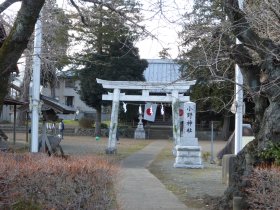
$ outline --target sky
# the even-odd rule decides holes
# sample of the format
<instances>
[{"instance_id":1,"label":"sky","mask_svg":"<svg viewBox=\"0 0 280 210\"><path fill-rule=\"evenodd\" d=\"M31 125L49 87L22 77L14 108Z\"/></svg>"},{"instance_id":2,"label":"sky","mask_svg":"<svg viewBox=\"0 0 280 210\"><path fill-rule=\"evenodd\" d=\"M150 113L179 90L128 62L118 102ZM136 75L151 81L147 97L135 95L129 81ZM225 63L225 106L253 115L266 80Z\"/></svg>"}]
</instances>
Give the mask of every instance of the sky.
<instances>
[{"instance_id":1,"label":"sky","mask_svg":"<svg viewBox=\"0 0 280 210\"><path fill-rule=\"evenodd\" d=\"M181 30L180 24L182 15L187 11L191 9L192 4L192 0L139 0L142 5L143 3L143 10L144 20L140 25L144 25L151 35L144 37L135 44L139 49L140 58L151 59L159 58L159 52L164 48L169 48L168 53L170 54L170 58L174 59L177 57L179 50L179 41L177 33ZM18 9L21 3L16 3L5 12L9 16L10 15L15 16ZM57 0L59 5L66 10L72 9L74 8L67 4L67 0ZM1 4L4 0L0 0Z\"/></svg>"},{"instance_id":2,"label":"sky","mask_svg":"<svg viewBox=\"0 0 280 210\"><path fill-rule=\"evenodd\" d=\"M147 30L151 35L143 38L136 43L136 45L139 49L139 53L141 58L150 59L159 58L159 52L164 48L170 48L169 52L172 59L176 58L178 54L178 49L179 41L177 33L181 30L180 24L182 15L187 11L191 9L193 0L139 0L142 5L144 20L140 25L145 26ZM67 0L57 0L59 5L60 6L67 10L74 8L67 4Z\"/></svg>"},{"instance_id":3,"label":"sky","mask_svg":"<svg viewBox=\"0 0 280 210\"><path fill-rule=\"evenodd\" d=\"M141 0L141 3L143 3L143 6L145 18L144 25L146 26L147 30L151 32L155 38L151 37L147 37L142 41L138 42L136 46L139 48L141 57L144 58L159 58L159 52L164 48L170 48L169 53L173 59L177 57L178 53L179 39L177 34L181 31L181 26L182 20L181 18L185 12L190 10L192 6L192 0Z\"/></svg>"}]
</instances>

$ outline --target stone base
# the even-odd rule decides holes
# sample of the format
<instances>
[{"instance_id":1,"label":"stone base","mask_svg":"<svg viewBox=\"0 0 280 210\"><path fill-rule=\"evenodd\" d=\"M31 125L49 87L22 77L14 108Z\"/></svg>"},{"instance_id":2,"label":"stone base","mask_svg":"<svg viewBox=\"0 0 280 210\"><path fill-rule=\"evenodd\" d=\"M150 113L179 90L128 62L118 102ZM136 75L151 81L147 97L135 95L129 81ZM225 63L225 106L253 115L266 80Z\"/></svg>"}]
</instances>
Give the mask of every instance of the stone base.
<instances>
[{"instance_id":1,"label":"stone base","mask_svg":"<svg viewBox=\"0 0 280 210\"><path fill-rule=\"evenodd\" d=\"M197 138L193 138L187 137L182 136L181 138L180 136L180 141L179 145L182 146L199 146L198 141L198 139Z\"/></svg>"},{"instance_id":2,"label":"stone base","mask_svg":"<svg viewBox=\"0 0 280 210\"><path fill-rule=\"evenodd\" d=\"M172 153L174 157L176 157L177 149L176 151L176 146L174 146L172 150Z\"/></svg>"},{"instance_id":3,"label":"stone base","mask_svg":"<svg viewBox=\"0 0 280 210\"><path fill-rule=\"evenodd\" d=\"M197 169L202 169L203 167L203 165L192 165L182 164L174 163L173 167L176 168L182 168Z\"/></svg>"},{"instance_id":4,"label":"stone base","mask_svg":"<svg viewBox=\"0 0 280 210\"><path fill-rule=\"evenodd\" d=\"M227 155L223 155L222 162L222 183L226 184L228 187L232 180L232 176L231 176L234 172L234 160L236 157L236 155L232 154L225 154Z\"/></svg>"},{"instance_id":5,"label":"stone base","mask_svg":"<svg viewBox=\"0 0 280 210\"><path fill-rule=\"evenodd\" d=\"M201 147L199 146L182 146L178 145L175 147L176 151L176 157L174 165L175 168L203 168L201 157Z\"/></svg>"},{"instance_id":6,"label":"stone base","mask_svg":"<svg viewBox=\"0 0 280 210\"><path fill-rule=\"evenodd\" d=\"M136 128L134 135L134 139L146 139L145 136L145 132L144 128Z\"/></svg>"}]
</instances>

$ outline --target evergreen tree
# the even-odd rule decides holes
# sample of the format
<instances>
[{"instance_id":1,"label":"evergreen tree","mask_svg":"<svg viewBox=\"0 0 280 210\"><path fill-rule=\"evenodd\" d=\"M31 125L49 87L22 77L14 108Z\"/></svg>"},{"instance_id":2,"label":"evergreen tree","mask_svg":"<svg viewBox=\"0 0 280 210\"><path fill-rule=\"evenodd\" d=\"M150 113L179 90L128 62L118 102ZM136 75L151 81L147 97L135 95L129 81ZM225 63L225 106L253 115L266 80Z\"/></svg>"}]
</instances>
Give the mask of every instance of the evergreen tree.
<instances>
[{"instance_id":1,"label":"evergreen tree","mask_svg":"<svg viewBox=\"0 0 280 210\"><path fill-rule=\"evenodd\" d=\"M85 67L78 73L81 82L80 84L81 88L79 91L81 98L87 105L96 109L95 131L96 135L100 134L101 115L101 104L105 105L109 103L102 102L102 94L105 93L101 86L96 83L96 78L111 80L144 80L143 72L147 65L146 61L140 59L138 49L134 47L133 43L139 36L139 29L133 24L140 20L139 12L140 6L136 1L116 0L104 3L97 3L85 8L80 8L83 14L84 21L82 25L78 24L75 28L77 33L74 37L74 40L84 46L83 50L79 53L75 54L74 59L78 64Z\"/></svg>"},{"instance_id":2,"label":"evergreen tree","mask_svg":"<svg viewBox=\"0 0 280 210\"><path fill-rule=\"evenodd\" d=\"M80 85L81 88L79 92L82 100L91 107L95 108L97 113L96 118L96 135L100 134L100 127L99 127L101 119L101 106L109 103L102 102L102 95L105 91L100 84L97 84L96 79L97 78L116 81L117 80L123 81L136 80L143 81L144 79L143 73L148 64L146 60L142 60L139 56L138 49L133 46L133 42L130 36L129 38L125 32L122 36L116 37L112 41L106 40L106 43L108 43L106 53L99 54L97 53L89 54L87 58L88 62L84 62L85 66L79 73L79 77L81 82Z\"/></svg>"}]
</instances>

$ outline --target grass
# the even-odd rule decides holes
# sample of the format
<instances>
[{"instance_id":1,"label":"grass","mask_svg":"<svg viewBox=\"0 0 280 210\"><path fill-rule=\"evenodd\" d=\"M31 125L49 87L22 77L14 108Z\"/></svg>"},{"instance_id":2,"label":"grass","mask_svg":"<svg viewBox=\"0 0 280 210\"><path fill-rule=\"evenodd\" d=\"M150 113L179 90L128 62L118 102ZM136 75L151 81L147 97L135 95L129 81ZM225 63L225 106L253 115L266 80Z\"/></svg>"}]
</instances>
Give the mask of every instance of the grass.
<instances>
[{"instance_id":1,"label":"grass","mask_svg":"<svg viewBox=\"0 0 280 210\"><path fill-rule=\"evenodd\" d=\"M65 125L67 125L79 127L79 122L76 120L63 120Z\"/></svg>"},{"instance_id":2,"label":"grass","mask_svg":"<svg viewBox=\"0 0 280 210\"><path fill-rule=\"evenodd\" d=\"M142 149L153 141L149 140L134 140L130 139L128 140L120 140L120 144L118 146L118 150L117 155L119 159L123 159L128 156Z\"/></svg>"},{"instance_id":3,"label":"grass","mask_svg":"<svg viewBox=\"0 0 280 210\"><path fill-rule=\"evenodd\" d=\"M32 210L40 210L43 208L38 203L27 200L21 200L12 205L12 209L15 210L27 210L25 209Z\"/></svg>"},{"instance_id":4,"label":"grass","mask_svg":"<svg viewBox=\"0 0 280 210\"><path fill-rule=\"evenodd\" d=\"M166 148L163 149L149 167L150 172L153 174L160 180L164 183L167 189L171 191L181 199L179 200L184 200L183 198L185 194L185 188L181 187L183 186L178 185L172 181L166 173L164 173L162 166L161 168L161 163L165 161L175 160L174 159L174 157L172 153L173 144L169 144Z\"/></svg>"},{"instance_id":5,"label":"grass","mask_svg":"<svg viewBox=\"0 0 280 210\"><path fill-rule=\"evenodd\" d=\"M142 149L146 146L152 142L152 140L144 140L124 139L120 139L120 144L117 144L117 152L118 153L109 155L105 154L105 149L107 148L108 138L101 137L99 141L95 141L91 143L97 146L93 146L93 154L109 158L112 160L119 161L138 151Z\"/></svg>"}]
</instances>

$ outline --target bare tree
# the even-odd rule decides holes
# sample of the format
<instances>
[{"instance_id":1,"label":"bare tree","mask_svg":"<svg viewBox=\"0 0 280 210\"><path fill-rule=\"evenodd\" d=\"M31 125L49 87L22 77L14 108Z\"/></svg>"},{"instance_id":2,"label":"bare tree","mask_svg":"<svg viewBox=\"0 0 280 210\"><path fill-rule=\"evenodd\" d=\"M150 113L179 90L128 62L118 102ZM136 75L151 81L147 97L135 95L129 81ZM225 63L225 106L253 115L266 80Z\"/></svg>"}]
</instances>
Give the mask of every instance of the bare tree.
<instances>
[{"instance_id":1,"label":"bare tree","mask_svg":"<svg viewBox=\"0 0 280 210\"><path fill-rule=\"evenodd\" d=\"M196 0L194 2L193 11L185 13L182 33L180 33L182 50L179 57L180 62L184 68L181 68L182 76L186 79L196 79L197 83L195 87L193 87L191 94L191 99L197 102L198 112L198 116L204 117L204 120L214 120L210 117L215 114L223 117L221 128L221 133L225 141L229 135L229 119L232 115L230 108L233 103L234 98L233 94L234 84L234 63L230 58L230 46L235 43L234 37L230 37L229 33L226 29L228 24L226 20L226 16L223 11L223 6L222 1L218 0L213 2L208 0Z\"/></svg>"},{"instance_id":2,"label":"bare tree","mask_svg":"<svg viewBox=\"0 0 280 210\"><path fill-rule=\"evenodd\" d=\"M248 165L255 164L260 160L258 155L270 142L274 143L278 143L280 138L280 127L279 123L280 119L280 87L279 83L280 79L280 48L279 44L280 4L278 0L256 1L245 1L244 6L244 10L239 9L238 0L217 0L213 1L203 0L196 0L200 6L196 6L191 14L187 14L188 19L182 34L183 39L183 43L186 47L186 52L182 54L182 60L186 59L188 66L188 74L184 76L203 76L212 80L223 80L229 83L234 83L233 76L233 64L236 63L241 67L245 82L243 86L246 93L254 102L255 120L253 124L256 139L241 151L238 155L236 161L235 171L233 175L233 181L226 192L223 201L220 206L220 209L231 209L233 195L243 195L243 190L246 186L242 180L242 176L246 173L250 173ZM241 44L235 44L236 37L243 43ZM245 156L250 158L250 162L245 162Z\"/></svg>"},{"instance_id":3,"label":"bare tree","mask_svg":"<svg viewBox=\"0 0 280 210\"><path fill-rule=\"evenodd\" d=\"M248 165L258 163L258 152L265 148L270 142L275 143L279 143L280 135L280 93L280 88L279 84L280 80L280 57L279 34L279 27L274 28L275 24L279 26L280 21L279 16L279 8L280 4L278 0L264 1L249 1L244 12L239 7L238 0L225 0L225 10L231 23L230 31L243 43L233 47L232 59L241 66L246 85L252 96L255 106L255 111L256 119L254 123L254 129L256 136L256 140L245 148L245 150L238 154L235 170L234 181L229 188L225 195L226 203L235 194L242 194L242 190L245 186L242 182L241 178L244 173L248 173ZM263 14L255 16L254 9L258 7ZM250 162L244 162L245 155L250 156ZM262 18L262 22L257 20Z\"/></svg>"},{"instance_id":4,"label":"bare tree","mask_svg":"<svg viewBox=\"0 0 280 210\"><path fill-rule=\"evenodd\" d=\"M56 5L56 0L47 0L42 10L42 29L43 33L42 42L42 53L41 57L42 65L42 70L41 72L42 76L42 80L41 85L45 86L49 85L51 90L51 96L55 99L55 88L58 82L57 74L67 63L68 65L67 51L69 44L69 38L68 31L70 23L69 19L65 14L63 10Z\"/></svg>"},{"instance_id":5,"label":"bare tree","mask_svg":"<svg viewBox=\"0 0 280 210\"><path fill-rule=\"evenodd\" d=\"M41 84L45 86L49 85L51 89L51 93L52 97L55 97L55 87L58 81L56 76L59 69L61 69L65 63L67 63L66 53L68 46L68 37L67 30L69 25L65 15L61 9L57 7L55 0L47 0L45 4L42 9L41 15L43 36L42 51L41 56L40 56L42 65L41 76ZM25 59L25 66L21 98L23 101L28 102L29 100L29 88L31 79L32 71L33 41L34 41L33 36L31 36L27 48L24 52L23 56ZM24 124L25 118L25 112L20 111L17 122L20 124Z\"/></svg>"}]
</instances>

